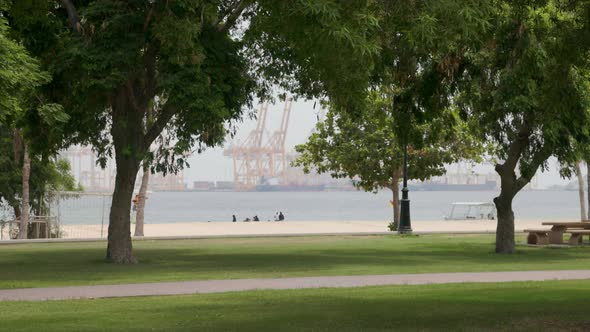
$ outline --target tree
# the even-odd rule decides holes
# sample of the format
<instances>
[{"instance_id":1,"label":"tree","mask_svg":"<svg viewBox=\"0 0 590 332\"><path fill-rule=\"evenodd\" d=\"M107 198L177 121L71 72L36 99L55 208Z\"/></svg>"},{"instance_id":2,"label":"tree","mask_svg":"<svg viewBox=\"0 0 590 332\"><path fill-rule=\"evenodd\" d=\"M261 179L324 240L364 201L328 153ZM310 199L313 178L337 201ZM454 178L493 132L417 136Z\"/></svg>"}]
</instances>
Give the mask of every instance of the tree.
<instances>
[{"instance_id":1,"label":"tree","mask_svg":"<svg viewBox=\"0 0 590 332\"><path fill-rule=\"evenodd\" d=\"M402 172L403 160L403 151L398 138L399 130L396 116L390 114L390 99L374 92L368 98L361 114L352 115L341 112L337 113L332 109L328 112L324 121L317 124L316 129L305 144L296 146L296 151L300 154L293 164L297 166L303 166L306 173L313 167L320 173L329 173L336 178L348 177L354 181L354 185L365 190L376 192L382 188L391 189L393 196L393 221L396 228L399 222L399 183ZM407 126L412 126L419 135L414 135L409 148L409 178L423 180L445 173L444 165L463 159L478 158L481 147L469 137L466 123L460 121L455 111L446 110L444 115L426 124L410 123L403 123Z\"/></svg>"},{"instance_id":2,"label":"tree","mask_svg":"<svg viewBox=\"0 0 590 332\"><path fill-rule=\"evenodd\" d=\"M585 93L588 87L585 61L585 52L575 46L575 41L571 39L573 32L578 30L580 16L576 8L560 7L551 1L527 4L502 0L494 14L494 28L481 48L474 50L462 59L462 66L465 70L461 73L464 83L456 99L461 106L465 116L475 120L477 125L474 129L482 139L492 142L496 147L498 162L494 168L501 178L501 193L494 200L498 213L498 223L496 235L496 253L511 253L515 252L514 235L514 216L512 202L516 194L528 183L539 168L545 168L548 157L553 155L562 161L571 160L575 155L573 147L575 142L582 144L588 140L586 130L590 120Z\"/></svg>"},{"instance_id":3,"label":"tree","mask_svg":"<svg viewBox=\"0 0 590 332\"><path fill-rule=\"evenodd\" d=\"M448 1L436 2L415 2L395 3L388 1L378 1L380 25L378 31L380 50L373 59L374 64L368 89L371 95L370 99L361 98L361 105L355 114L331 104L330 115L326 122L318 126L318 132L310 137L308 143L297 148L302 154L297 163L308 168L313 164L321 172L332 172L332 176L358 178L357 185L367 190L376 190L382 187L390 188L394 194L393 205L394 223L398 221L399 213L398 181L401 174L401 150L404 145L411 145L411 177L423 179L444 172L443 164L474 155L474 145L467 148L473 141L464 136L464 127L449 109L451 105L449 96L454 89L453 75L457 70L459 55L468 43L476 43L480 33L488 27L487 16L489 5L478 1ZM463 142L465 150L457 148ZM461 138L458 145L452 141Z\"/></svg>"},{"instance_id":4,"label":"tree","mask_svg":"<svg viewBox=\"0 0 590 332\"><path fill-rule=\"evenodd\" d=\"M64 141L91 144L100 155L101 161L114 154L117 171L109 221L107 260L118 263L134 263L130 232L130 206L135 179L142 161L152 161L151 171L174 172L187 165L183 155L197 145L197 151L220 143L232 124L241 118L243 106L249 106L254 95L266 97L275 84L303 96L328 96L337 103L353 105L355 95L362 94L367 78L364 57L378 48L368 37L377 23L365 1L338 2L333 0L314 1L194 0L160 1L130 0L96 0L80 1L62 0L30 3L24 2L15 3L10 15L26 42L52 71L53 81L47 85L47 96L63 105L70 116ZM153 153L148 149L166 127L173 134ZM153 119L145 127L146 113L153 109ZM38 40L55 40L53 44L40 44ZM346 53L347 57L339 56L340 52Z\"/></svg>"},{"instance_id":5,"label":"tree","mask_svg":"<svg viewBox=\"0 0 590 332\"><path fill-rule=\"evenodd\" d=\"M3 59L0 63L0 125L5 125L13 122L15 118L23 109L23 100L31 90L38 86L48 78L40 70L38 62L29 55L24 47L20 45L14 40L10 38L10 31L5 18L0 15L0 59ZM0 11L5 10L7 6L4 1L0 1Z\"/></svg>"},{"instance_id":6,"label":"tree","mask_svg":"<svg viewBox=\"0 0 590 332\"><path fill-rule=\"evenodd\" d=\"M0 124L0 200L5 201L14 212L15 217L25 221L21 214L30 210L34 215L46 215L47 202L51 200L56 192L78 190L68 162L62 159L57 159L47 154L36 154L30 155L29 162L26 161L24 144L21 135L15 135L15 129ZM26 223L21 223L22 228L19 234L25 238L28 230ZM30 171L27 181L25 175L27 164ZM29 199L26 198L28 192Z\"/></svg>"},{"instance_id":7,"label":"tree","mask_svg":"<svg viewBox=\"0 0 590 332\"><path fill-rule=\"evenodd\" d=\"M40 70L38 62L29 55L25 49L10 37L10 32L5 18L0 14L0 57L2 61L0 65L0 127L7 131L11 137L15 148L13 154L6 155L0 162L4 164L10 164L3 179L10 182L11 175L20 162L20 151L22 147L22 174L20 192L12 188L8 189L6 184L0 188L0 198L4 197L15 209L15 214L20 217L19 238L23 239L27 237L29 221L30 202L29 197L29 182L31 166L28 144L24 136L23 123L27 115L27 109L35 104L30 101L37 87L48 81L48 75ZM0 11L6 10L8 4L4 1L0 1ZM19 208L16 201L17 193L21 199ZM10 156L14 156L14 163L9 162ZM6 138L3 138L1 144L6 142Z\"/></svg>"},{"instance_id":8,"label":"tree","mask_svg":"<svg viewBox=\"0 0 590 332\"><path fill-rule=\"evenodd\" d=\"M19 227L19 232L18 239L26 239L28 231L29 221L30 202L29 197L30 192L29 187L29 183L31 164L27 147L25 142L23 149L23 159L22 178L21 211L21 219Z\"/></svg>"}]
</instances>

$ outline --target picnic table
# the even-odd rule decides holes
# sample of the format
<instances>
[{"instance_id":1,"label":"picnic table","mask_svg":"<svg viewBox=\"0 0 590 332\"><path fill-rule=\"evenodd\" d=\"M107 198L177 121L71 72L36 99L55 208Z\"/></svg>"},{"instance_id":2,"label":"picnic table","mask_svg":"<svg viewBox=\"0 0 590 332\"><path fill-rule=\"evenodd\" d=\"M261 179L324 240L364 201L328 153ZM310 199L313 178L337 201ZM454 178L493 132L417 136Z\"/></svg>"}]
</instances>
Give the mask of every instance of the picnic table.
<instances>
[{"instance_id":1,"label":"picnic table","mask_svg":"<svg viewBox=\"0 0 590 332\"><path fill-rule=\"evenodd\" d=\"M583 235L590 235L590 222L542 222L542 226L552 226L551 229L525 229L524 231L529 233L527 240L527 244L563 244L563 237L564 233L572 234L568 242L570 244L580 244Z\"/></svg>"}]
</instances>

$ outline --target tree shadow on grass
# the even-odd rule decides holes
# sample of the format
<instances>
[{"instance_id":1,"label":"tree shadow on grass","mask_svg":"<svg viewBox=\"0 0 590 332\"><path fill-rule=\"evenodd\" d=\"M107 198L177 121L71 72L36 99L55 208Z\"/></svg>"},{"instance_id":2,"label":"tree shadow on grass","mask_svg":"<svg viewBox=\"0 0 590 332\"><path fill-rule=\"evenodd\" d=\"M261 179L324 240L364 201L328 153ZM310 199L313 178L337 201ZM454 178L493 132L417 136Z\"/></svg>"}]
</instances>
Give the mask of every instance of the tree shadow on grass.
<instances>
[{"instance_id":1,"label":"tree shadow on grass","mask_svg":"<svg viewBox=\"0 0 590 332\"><path fill-rule=\"evenodd\" d=\"M315 276L443 272L473 272L488 271L578 269L583 268L590 263L589 248L572 248L565 250L556 250L545 248L520 248L515 255L499 255L492 252L494 245L483 243L461 243L409 245L403 248L378 245L373 248L365 244L355 247L354 243L349 247L310 246L304 247L281 247L269 248L261 246L238 248L198 248L146 247L135 250L140 264L128 266L106 264L103 258L104 248L79 248L72 250L15 251L10 255L0 255L0 287L39 287L38 283L57 285L104 284L186 280L197 279L228 279L264 277Z\"/></svg>"},{"instance_id":2,"label":"tree shadow on grass","mask_svg":"<svg viewBox=\"0 0 590 332\"><path fill-rule=\"evenodd\" d=\"M67 327L80 331L97 330L122 331L132 330L173 331L419 331L472 331L477 330L500 331L583 331L575 328L588 326L584 296L580 296L580 282L546 283L483 284L371 287L348 289L316 289L277 291L256 291L216 294L70 301L56 301L40 303L8 303L1 314L4 326L31 331L41 326L45 330L63 330Z\"/></svg>"}]
</instances>

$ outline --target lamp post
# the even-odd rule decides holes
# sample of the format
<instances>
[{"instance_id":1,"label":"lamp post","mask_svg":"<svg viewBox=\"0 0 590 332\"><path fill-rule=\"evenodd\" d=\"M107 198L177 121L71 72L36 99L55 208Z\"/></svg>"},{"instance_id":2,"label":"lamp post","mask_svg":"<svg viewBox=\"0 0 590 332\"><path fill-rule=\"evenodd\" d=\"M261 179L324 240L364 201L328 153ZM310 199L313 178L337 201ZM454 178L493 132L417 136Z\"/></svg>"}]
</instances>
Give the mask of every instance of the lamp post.
<instances>
[{"instance_id":1,"label":"lamp post","mask_svg":"<svg viewBox=\"0 0 590 332\"><path fill-rule=\"evenodd\" d=\"M408 194L407 179L408 179L407 168L407 143L404 143L403 168L403 181L402 196L400 210L400 223L398 229L398 234L407 234L412 233L410 214L410 202Z\"/></svg>"}]
</instances>

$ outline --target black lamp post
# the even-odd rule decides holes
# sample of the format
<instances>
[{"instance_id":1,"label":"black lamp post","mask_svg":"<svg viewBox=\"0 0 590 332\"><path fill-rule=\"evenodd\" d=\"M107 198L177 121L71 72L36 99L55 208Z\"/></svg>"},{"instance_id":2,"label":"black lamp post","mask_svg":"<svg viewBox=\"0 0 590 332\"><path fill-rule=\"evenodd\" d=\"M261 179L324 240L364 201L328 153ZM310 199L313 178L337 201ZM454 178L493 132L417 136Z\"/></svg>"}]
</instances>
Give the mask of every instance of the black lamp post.
<instances>
[{"instance_id":1,"label":"black lamp post","mask_svg":"<svg viewBox=\"0 0 590 332\"><path fill-rule=\"evenodd\" d=\"M407 234L412 233L410 214L410 201L408 195L407 178L408 180L407 169L407 143L404 143L403 169L403 181L402 196L400 210L400 221L398 229L398 234Z\"/></svg>"}]
</instances>

